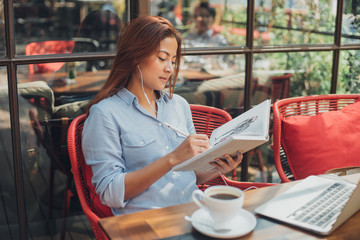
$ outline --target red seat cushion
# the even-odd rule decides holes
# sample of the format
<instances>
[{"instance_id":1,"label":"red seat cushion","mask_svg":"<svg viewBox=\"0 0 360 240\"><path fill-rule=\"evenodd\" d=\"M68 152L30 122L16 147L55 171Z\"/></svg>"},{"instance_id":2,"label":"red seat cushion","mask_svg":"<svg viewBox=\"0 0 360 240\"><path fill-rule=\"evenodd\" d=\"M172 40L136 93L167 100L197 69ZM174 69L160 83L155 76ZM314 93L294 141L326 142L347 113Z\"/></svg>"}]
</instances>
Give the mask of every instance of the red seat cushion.
<instances>
[{"instance_id":1,"label":"red seat cushion","mask_svg":"<svg viewBox=\"0 0 360 240\"><path fill-rule=\"evenodd\" d=\"M294 175L295 179L302 179L310 175L324 174L329 169L344 167L360 166L360 101L353 103L340 110L321 113L314 116L294 116L284 119L282 124L281 143L287 156L290 167Z\"/></svg>"}]
</instances>

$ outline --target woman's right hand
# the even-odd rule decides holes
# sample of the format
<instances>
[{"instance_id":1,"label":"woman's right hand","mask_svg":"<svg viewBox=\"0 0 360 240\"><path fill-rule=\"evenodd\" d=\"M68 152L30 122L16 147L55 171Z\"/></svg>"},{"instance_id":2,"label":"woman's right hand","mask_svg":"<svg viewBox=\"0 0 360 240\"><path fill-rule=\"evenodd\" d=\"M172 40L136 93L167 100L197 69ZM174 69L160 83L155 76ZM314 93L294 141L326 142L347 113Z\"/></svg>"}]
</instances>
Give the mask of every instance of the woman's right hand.
<instances>
[{"instance_id":1,"label":"woman's right hand","mask_svg":"<svg viewBox=\"0 0 360 240\"><path fill-rule=\"evenodd\" d=\"M204 134L190 134L172 153L174 157L173 158L171 164L172 165L174 166L191 158L201 153L207 149L210 148L210 142L208 137Z\"/></svg>"}]
</instances>

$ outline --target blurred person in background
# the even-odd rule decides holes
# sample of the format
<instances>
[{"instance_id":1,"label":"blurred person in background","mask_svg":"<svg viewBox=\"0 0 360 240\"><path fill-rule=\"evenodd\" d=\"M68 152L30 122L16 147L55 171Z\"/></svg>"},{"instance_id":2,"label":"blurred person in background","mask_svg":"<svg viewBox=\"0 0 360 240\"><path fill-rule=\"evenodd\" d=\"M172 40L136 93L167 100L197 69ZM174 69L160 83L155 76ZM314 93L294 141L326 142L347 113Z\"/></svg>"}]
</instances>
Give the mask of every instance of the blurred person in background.
<instances>
[{"instance_id":1,"label":"blurred person in background","mask_svg":"<svg viewBox=\"0 0 360 240\"><path fill-rule=\"evenodd\" d=\"M202 2L197 6L195 7L193 15L194 22L194 26L189 32L184 34L185 45L188 47L210 47L227 46L228 42L224 36L213 29L213 25L216 14L216 10L210 6L208 2Z\"/></svg>"},{"instance_id":2,"label":"blurred person in background","mask_svg":"<svg viewBox=\"0 0 360 240\"><path fill-rule=\"evenodd\" d=\"M186 48L195 47L222 47L230 45L225 37L213 28L213 25L216 14L216 10L210 6L208 2L202 2L195 7L193 15L194 24L193 28L190 29L188 33L184 33L184 40ZM233 62L228 55L215 55L217 56L209 55L200 56L198 55L194 55L192 56L184 56L184 64L182 70L186 70L197 71L205 72L213 74L217 76L219 75L225 74L225 72L231 73L233 71L227 71L233 66Z\"/></svg>"}]
</instances>

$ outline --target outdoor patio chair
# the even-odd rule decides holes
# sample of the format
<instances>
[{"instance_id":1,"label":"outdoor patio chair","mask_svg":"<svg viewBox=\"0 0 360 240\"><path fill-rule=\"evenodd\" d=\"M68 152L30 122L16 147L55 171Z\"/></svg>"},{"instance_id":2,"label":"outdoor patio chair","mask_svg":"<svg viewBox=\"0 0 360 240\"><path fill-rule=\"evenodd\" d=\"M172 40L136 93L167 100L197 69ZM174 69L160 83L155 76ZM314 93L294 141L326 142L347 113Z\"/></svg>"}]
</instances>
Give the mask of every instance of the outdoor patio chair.
<instances>
[{"instance_id":1,"label":"outdoor patio chair","mask_svg":"<svg viewBox=\"0 0 360 240\"><path fill-rule=\"evenodd\" d=\"M278 76L272 76L270 77L272 84L271 95L272 103L280 99L288 98L290 94L290 79L292 75L291 73L286 73L286 74Z\"/></svg>"},{"instance_id":2,"label":"outdoor patio chair","mask_svg":"<svg viewBox=\"0 0 360 240\"><path fill-rule=\"evenodd\" d=\"M276 101L273 105L273 141L272 145L274 156L274 160L276 168L282 182L287 182L304 178L310 175L322 174L331 169L347 167L360 166L360 160L358 156L360 155L360 127L359 123L360 117L360 95L356 94L331 94L327 95L319 95L289 98Z\"/></svg>"},{"instance_id":3,"label":"outdoor patio chair","mask_svg":"<svg viewBox=\"0 0 360 240\"><path fill-rule=\"evenodd\" d=\"M52 218L54 198L55 180L55 172L58 171L66 177L64 200L62 210L62 216L63 220L61 232L62 240L65 234L66 220L69 212L70 200L73 194L71 190L72 178L69 159L66 147L66 142L67 128L71 121L72 120L67 117L52 118L56 108L54 105L54 95L51 89L44 81L36 81L34 82L24 83L18 84L18 88L19 96L22 97L35 107L29 110L29 118L36 137L36 143L37 145L35 149L36 162L39 163L40 159L40 145L44 148L50 160L50 173L48 190L49 192L48 204L49 212L49 218Z\"/></svg>"},{"instance_id":4,"label":"outdoor patio chair","mask_svg":"<svg viewBox=\"0 0 360 240\"><path fill-rule=\"evenodd\" d=\"M25 47L25 55L34 55L57 54L63 54L72 52L75 45L75 41L71 40L55 40L51 41L47 41L35 42L28 43ZM42 73L52 73L57 71L63 67L64 62L55 62L53 63L47 63L29 64L29 74Z\"/></svg>"},{"instance_id":5,"label":"outdoor patio chair","mask_svg":"<svg viewBox=\"0 0 360 240\"><path fill-rule=\"evenodd\" d=\"M68 156L64 156L65 151L59 151L55 146L52 139L49 134L50 132L50 128L56 126L57 124L60 129L64 125L68 126L69 119L67 118L52 120L39 121L35 112L32 108L29 111L29 115L33 129L37 138L37 144L43 146L51 160L50 168L49 199L49 218L52 218L52 214L54 198L54 188L55 172L56 170L60 172L65 175L66 179L65 189L62 212L62 218L63 220L61 230L61 239L65 238L66 225L66 221L69 213L70 205L70 200L73 195L71 190L71 186L73 178L70 169L67 165L68 160ZM66 133L65 136L66 139Z\"/></svg>"},{"instance_id":6,"label":"outdoor patio chair","mask_svg":"<svg viewBox=\"0 0 360 240\"><path fill-rule=\"evenodd\" d=\"M113 216L112 212L110 208L102 204L99 197L95 191L95 187L91 184L92 172L91 167L86 164L85 161L82 150L81 141L81 134L83 129L83 125L86 118L86 114L82 114L74 119L70 125L67 138L68 144L68 149L71 165L71 170L73 174L75 184L79 200L82 208L84 212L90 223L92 229L97 240L104 239L108 239L107 237L98 224L99 219L104 217Z\"/></svg>"}]
</instances>

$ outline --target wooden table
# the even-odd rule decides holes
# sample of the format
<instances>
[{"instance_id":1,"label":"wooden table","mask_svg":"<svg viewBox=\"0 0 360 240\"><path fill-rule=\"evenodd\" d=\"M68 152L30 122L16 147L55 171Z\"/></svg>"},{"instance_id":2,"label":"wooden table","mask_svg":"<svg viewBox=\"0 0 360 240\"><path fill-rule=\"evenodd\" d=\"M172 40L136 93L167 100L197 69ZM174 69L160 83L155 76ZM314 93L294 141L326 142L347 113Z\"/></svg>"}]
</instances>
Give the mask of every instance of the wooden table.
<instances>
[{"instance_id":1,"label":"wooden table","mask_svg":"<svg viewBox=\"0 0 360 240\"><path fill-rule=\"evenodd\" d=\"M158 209L144 211L130 214L104 218L99 221L99 224L110 239L157 239L161 238L174 239L212 239L196 231L188 221L184 220L185 215L190 216L198 208L193 202L184 204ZM297 239L301 240L316 239L360 239L360 210L329 236L323 237L299 229L286 224L256 215L257 219L257 224L253 232L241 237L241 239L257 239L261 240L268 239ZM252 190L245 192L245 197L244 208L253 213L256 207L284 191L296 183L292 182L274 186ZM351 181L356 182L360 179L360 173L350 175L343 177Z\"/></svg>"},{"instance_id":2,"label":"wooden table","mask_svg":"<svg viewBox=\"0 0 360 240\"><path fill-rule=\"evenodd\" d=\"M217 76L212 74L200 71L190 70L182 70L179 72L179 76L184 77L185 80L188 81L199 81L210 80L216 78L217 78Z\"/></svg>"},{"instance_id":3,"label":"wooden table","mask_svg":"<svg viewBox=\"0 0 360 240\"><path fill-rule=\"evenodd\" d=\"M28 75L18 75L18 82L21 83L37 81L43 81L47 82L54 92L55 96L58 95L71 95L87 93L95 93L99 91L106 80L110 70L100 70L95 72L79 72L77 73L75 82L72 84L67 84L66 79L69 73L65 72L58 72L53 74L49 73L36 74Z\"/></svg>"}]
</instances>

